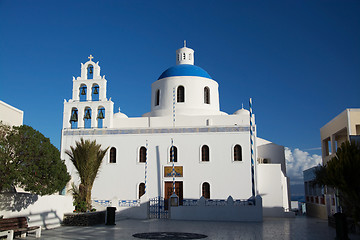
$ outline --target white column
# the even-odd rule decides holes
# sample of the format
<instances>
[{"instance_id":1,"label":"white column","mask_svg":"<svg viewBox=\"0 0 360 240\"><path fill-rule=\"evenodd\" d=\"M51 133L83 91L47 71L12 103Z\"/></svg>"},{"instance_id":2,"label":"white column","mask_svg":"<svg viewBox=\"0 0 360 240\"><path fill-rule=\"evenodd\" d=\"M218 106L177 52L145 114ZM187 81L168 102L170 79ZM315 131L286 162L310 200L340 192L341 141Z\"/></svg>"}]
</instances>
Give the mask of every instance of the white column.
<instances>
[{"instance_id":1,"label":"white column","mask_svg":"<svg viewBox=\"0 0 360 240\"><path fill-rule=\"evenodd\" d=\"M78 128L84 128L84 107L82 107L80 108L79 106L78 111Z\"/></svg>"},{"instance_id":2,"label":"white column","mask_svg":"<svg viewBox=\"0 0 360 240\"><path fill-rule=\"evenodd\" d=\"M95 107L91 109L91 127L93 128L97 128L97 115L98 111L97 107Z\"/></svg>"}]
</instances>

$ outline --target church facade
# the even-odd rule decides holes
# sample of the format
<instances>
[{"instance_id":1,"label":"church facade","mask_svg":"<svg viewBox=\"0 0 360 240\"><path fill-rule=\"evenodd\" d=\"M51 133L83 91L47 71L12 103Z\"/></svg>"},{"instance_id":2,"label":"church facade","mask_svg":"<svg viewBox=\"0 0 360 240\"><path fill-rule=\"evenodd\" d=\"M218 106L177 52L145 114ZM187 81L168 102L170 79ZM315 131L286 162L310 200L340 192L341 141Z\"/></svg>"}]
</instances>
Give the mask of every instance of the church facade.
<instances>
[{"instance_id":1,"label":"church facade","mask_svg":"<svg viewBox=\"0 0 360 240\"><path fill-rule=\"evenodd\" d=\"M231 115L220 110L218 84L206 71L194 64L194 51L185 46L176 51L176 65L165 70L151 86L151 111L139 117L130 118L120 111L114 113L114 104L106 95L107 81L100 73L99 62L93 62L91 54L87 63L81 65L81 76L73 79L72 98L64 101L62 137L61 142L61 157L65 162L74 182L79 182L76 171L65 152L81 138L95 140L104 147L110 147L105 157L92 191L92 198L99 203L105 203L116 207L125 202L138 204L159 196L167 200L175 193L179 198L180 206L188 199L226 199L230 196L234 199L251 199L258 195L262 196L263 212L264 216L280 216L289 209L289 192L283 147L257 137L255 116L243 107Z\"/></svg>"}]
</instances>

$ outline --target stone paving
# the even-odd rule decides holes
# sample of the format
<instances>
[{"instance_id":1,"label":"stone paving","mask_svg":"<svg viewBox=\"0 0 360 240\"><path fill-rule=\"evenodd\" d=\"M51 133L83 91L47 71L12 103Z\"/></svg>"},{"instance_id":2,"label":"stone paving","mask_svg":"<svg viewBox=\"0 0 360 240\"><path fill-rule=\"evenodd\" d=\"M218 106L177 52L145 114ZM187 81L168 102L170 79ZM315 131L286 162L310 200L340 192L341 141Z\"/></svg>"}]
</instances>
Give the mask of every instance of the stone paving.
<instances>
[{"instance_id":1,"label":"stone paving","mask_svg":"<svg viewBox=\"0 0 360 240\"><path fill-rule=\"evenodd\" d=\"M327 221L319 219L301 216L294 218L267 218L261 223L233 222L192 221L159 220L155 219L143 220L137 220L129 219L117 221L115 226L99 225L88 227L61 227L49 230L43 230L41 239L53 240L66 239L74 239L78 240L87 239L104 239L108 240L119 239L139 239L131 236L136 233L153 232L182 232L204 234L208 236L206 239L219 239L270 240L304 240L335 239L336 233L335 229L327 226ZM348 234L351 240L360 239L360 235ZM34 235L29 235L27 239L35 239Z\"/></svg>"}]
</instances>

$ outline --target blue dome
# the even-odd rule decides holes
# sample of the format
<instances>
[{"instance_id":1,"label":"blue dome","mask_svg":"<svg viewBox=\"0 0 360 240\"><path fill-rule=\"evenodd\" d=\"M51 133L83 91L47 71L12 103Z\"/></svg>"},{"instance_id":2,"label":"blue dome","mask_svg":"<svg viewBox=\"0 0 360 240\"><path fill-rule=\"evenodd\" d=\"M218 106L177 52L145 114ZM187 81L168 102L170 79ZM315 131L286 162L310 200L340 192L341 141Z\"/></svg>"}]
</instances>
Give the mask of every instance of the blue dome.
<instances>
[{"instance_id":1,"label":"blue dome","mask_svg":"<svg viewBox=\"0 0 360 240\"><path fill-rule=\"evenodd\" d=\"M207 78L212 79L208 73L206 71L199 67L194 65L186 64L181 64L169 68L162 73L158 80L164 78L168 77L181 76L194 76Z\"/></svg>"}]
</instances>

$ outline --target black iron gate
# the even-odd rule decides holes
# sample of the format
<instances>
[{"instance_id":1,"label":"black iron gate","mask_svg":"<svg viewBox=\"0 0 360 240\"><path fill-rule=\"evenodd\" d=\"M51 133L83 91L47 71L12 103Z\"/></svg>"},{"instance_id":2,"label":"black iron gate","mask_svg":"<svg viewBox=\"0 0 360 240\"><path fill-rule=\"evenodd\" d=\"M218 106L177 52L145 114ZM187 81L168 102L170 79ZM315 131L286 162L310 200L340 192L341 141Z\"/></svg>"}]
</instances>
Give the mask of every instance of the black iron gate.
<instances>
[{"instance_id":1,"label":"black iron gate","mask_svg":"<svg viewBox=\"0 0 360 240\"><path fill-rule=\"evenodd\" d=\"M154 197L156 198L151 198L150 201L149 218L158 219L167 219L169 216L169 211L167 210L165 210L165 201L163 197Z\"/></svg>"}]
</instances>

